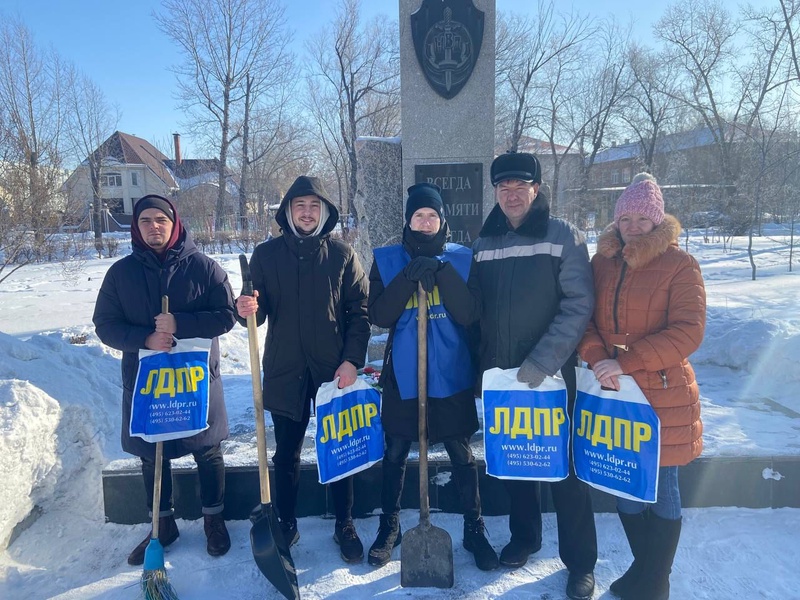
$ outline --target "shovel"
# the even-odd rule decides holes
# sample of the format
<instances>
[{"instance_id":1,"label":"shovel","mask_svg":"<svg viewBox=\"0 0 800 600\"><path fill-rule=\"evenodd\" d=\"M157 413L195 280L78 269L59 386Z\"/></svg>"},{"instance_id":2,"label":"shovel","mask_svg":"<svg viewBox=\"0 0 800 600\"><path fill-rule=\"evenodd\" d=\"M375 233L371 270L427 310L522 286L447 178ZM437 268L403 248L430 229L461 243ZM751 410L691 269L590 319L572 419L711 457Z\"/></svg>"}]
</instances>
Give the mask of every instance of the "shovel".
<instances>
[{"instance_id":1,"label":"shovel","mask_svg":"<svg viewBox=\"0 0 800 600\"><path fill-rule=\"evenodd\" d=\"M431 525L428 490L427 433L427 295L420 283L418 289L418 388L420 515L419 525L404 534L401 546L401 587L424 587L451 588L454 584L453 551L451 538L445 530Z\"/></svg>"},{"instance_id":2,"label":"shovel","mask_svg":"<svg viewBox=\"0 0 800 600\"><path fill-rule=\"evenodd\" d=\"M260 504L251 515L252 526L250 534L251 546L256 565L269 582L286 598L291 600L300 598L295 567L271 500L266 451L266 438L256 318L255 314L247 316L247 325L253 395L256 424L260 490ZM249 266L245 255L239 256L243 282L242 295L253 296L253 284Z\"/></svg>"}]
</instances>

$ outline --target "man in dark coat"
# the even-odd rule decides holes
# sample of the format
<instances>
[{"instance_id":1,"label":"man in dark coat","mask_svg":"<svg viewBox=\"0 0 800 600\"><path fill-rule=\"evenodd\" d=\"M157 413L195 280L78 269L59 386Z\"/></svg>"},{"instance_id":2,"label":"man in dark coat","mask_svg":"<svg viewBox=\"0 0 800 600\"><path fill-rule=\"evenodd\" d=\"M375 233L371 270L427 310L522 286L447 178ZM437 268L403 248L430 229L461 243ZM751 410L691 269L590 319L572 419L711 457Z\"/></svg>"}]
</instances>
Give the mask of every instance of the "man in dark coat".
<instances>
[{"instance_id":1,"label":"man in dark coat","mask_svg":"<svg viewBox=\"0 0 800 600\"><path fill-rule=\"evenodd\" d=\"M427 340L428 372L428 436L431 443L442 441L453 465L454 478L464 514L464 547L474 554L476 565L482 570L492 570L498 567L497 554L487 540L481 514L477 467L468 441L478 427L474 391L474 374L466 328L480 318L480 300L476 290L468 290L467 283L473 261L471 251L461 245L446 243L449 232L443 213L443 204L438 186L421 182L408 188L402 244L376 249L370 276L369 313L372 324L390 329L380 381L382 389L382 419L385 441L385 451L382 466L382 513L377 537L369 552L369 564L381 567L390 561L392 551L402 540L399 522L400 502L408 453L412 442L418 440L417 337L417 291L419 281L428 294L429 315Z\"/></svg>"},{"instance_id":2,"label":"man in dark coat","mask_svg":"<svg viewBox=\"0 0 800 600\"><path fill-rule=\"evenodd\" d=\"M592 315L594 300L593 278L585 242L577 229L565 221L550 217L548 200L541 188L541 168L537 157L526 153L506 153L493 160L490 173L498 203L488 216L473 247L476 266L473 283L481 290L482 312L480 323L480 373L495 366L504 369L519 368L518 379L534 387L560 370L567 387L569 413L572 414L576 390L576 348ZM596 532L588 486L577 479L573 467L565 480L550 484L557 519L560 557L569 570L566 594L573 599L590 599L594 589L593 569L597 558ZM530 554L540 550L542 530L539 482L523 480L505 480L510 499L510 542L501 552L500 563L515 568L525 565Z\"/></svg>"},{"instance_id":3,"label":"man in dark coat","mask_svg":"<svg viewBox=\"0 0 800 600\"><path fill-rule=\"evenodd\" d=\"M136 203L131 227L132 253L113 264L106 274L97 299L93 319L98 337L105 344L123 352L121 364L123 390L122 449L141 458L148 508L151 512L155 470L155 444L130 436L131 404L141 349L170 351L173 338L211 338L208 428L192 437L163 442L164 453L161 501L159 512L159 539L163 547L175 541L179 535L173 513L170 459L192 453L197 464L208 553L213 556L225 554L230 547L230 539L223 520L225 470L220 444L229 434L220 370L219 336L230 330L235 324L233 296L226 273L218 264L198 250L170 201L157 195L147 195ZM128 556L128 564L141 565L150 534ZM161 299L165 294L169 299L169 314L161 313Z\"/></svg>"},{"instance_id":4,"label":"man in dark coat","mask_svg":"<svg viewBox=\"0 0 800 600\"><path fill-rule=\"evenodd\" d=\"M236 304L240 323L246 324L246 316L255 314L259 325L268 322L263 362L264 406L271 413L276 441L276 451L272 459L275 466L276 507L286 541L290 546L299 540L295 510L299 485L300 456L314 398L320 385L339 377L339 388L355 383L357 369L363 366L370 333L367 311L367 287L365 274L354 251L346 242L332 238L330 234L338 222L339 212L329 200L320 180L314 177L301 176L297 178L285 195L276 216L282 235L257 246L250 261L255 296L239 296ZM353 562L363 559L363 547L352 521L353 488L351 476L330 484L336 515L334 537L344 561Z\"/></svg>"}]
</instances>

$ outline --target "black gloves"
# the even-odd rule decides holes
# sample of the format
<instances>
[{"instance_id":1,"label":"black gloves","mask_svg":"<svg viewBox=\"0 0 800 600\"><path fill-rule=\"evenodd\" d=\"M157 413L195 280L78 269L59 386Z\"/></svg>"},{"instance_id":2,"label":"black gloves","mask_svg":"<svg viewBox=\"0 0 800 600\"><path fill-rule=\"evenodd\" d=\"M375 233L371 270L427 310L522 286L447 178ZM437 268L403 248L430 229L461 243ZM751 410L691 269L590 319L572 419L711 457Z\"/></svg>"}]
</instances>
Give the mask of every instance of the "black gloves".
<instances>
[{"instance_id":1,"label":"black gloves","mask_svg":"<svg viewBox=\"0 0 800 600\"><path fill-rule=\"evenodd\" d=\"M426 271L422 273L419 282L422 286L423 290L427 293L431 293L435 286L435 273L430 271Z\"/></svg>"},{"instance_id":2,"label":"black gloves","mask_svg":"<svg viewBox=\"0 0 800 600\"><path fill-rule=\"evenodd\" d=\"M442 263L435 258L422 256L418 256L411 260L408 265L404 268L403 274L408 280L421 283L424 290L428 293L432 292L435 285L435 273L441 268Z\"/></svg>"},{"instance_id":3,"label":"black gloves","mask_svg":"<svg viewBox=\"0 0 800 600\"><path fill-rule=\"evenodd\" d=\"M404 270L404 274L406 278L412 281L420 281L423 274L429 272L432 274L436 272L440 267L441 263L435 258L423 256L417 256L411 260Z\"/></svg>"}]
</instances>

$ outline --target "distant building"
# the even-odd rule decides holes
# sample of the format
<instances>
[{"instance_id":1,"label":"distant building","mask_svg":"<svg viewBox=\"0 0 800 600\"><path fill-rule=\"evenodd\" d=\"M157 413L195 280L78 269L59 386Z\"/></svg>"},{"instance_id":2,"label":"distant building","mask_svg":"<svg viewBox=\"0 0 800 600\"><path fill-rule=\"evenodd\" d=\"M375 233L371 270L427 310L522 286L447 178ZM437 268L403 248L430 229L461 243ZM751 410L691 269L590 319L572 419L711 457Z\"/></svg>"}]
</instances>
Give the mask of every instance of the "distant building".
<instances>
[{"instance_id":1,"label":"distant building","mask_svg":"<svg viewBox=\"0 0 800 600\"><path fill-rule=\"evenodd\" d=\"M721 198L730 186L721 182L721 177L715 144L711 130L704 127L693 130L665 135L656 141L650 170L658 180L664 196L667 211L682 216L685 221L692 211L705 210ZM627 140L622 144L612 142L611 146L597 153L590 168L588 184L585 189L581 188L578 180L573 181L565 193L573 201L584 206L586 213L591 216L589 225L602 228L612 220L615 203L621 193L636 174L647 169L643 149L640 143Z\"/></svg>"},{"instance_id":2,"label":"distant building","mask_svg":"<svg viewBox=\"0 0 800 600\"><path fill-rule=\"evenodd\" d=\"M119 231L130 229L134 205L139 198L149 194L158 194L174 200L180 214L192 218L209 218L213 223L218 185L218 159L181 159L179 134L174 134L175 146L175 159L169 158L147 141L116 130L94 153L101 165L100 186L100 195L103 200L103 227L105 231ZM72 199L81 199L90 215L93 196L87 157L75 170L63 186ZM226 183L226 208L234 214L238 205L238 178L229 171Z\"/></svg>"}]
</instances>

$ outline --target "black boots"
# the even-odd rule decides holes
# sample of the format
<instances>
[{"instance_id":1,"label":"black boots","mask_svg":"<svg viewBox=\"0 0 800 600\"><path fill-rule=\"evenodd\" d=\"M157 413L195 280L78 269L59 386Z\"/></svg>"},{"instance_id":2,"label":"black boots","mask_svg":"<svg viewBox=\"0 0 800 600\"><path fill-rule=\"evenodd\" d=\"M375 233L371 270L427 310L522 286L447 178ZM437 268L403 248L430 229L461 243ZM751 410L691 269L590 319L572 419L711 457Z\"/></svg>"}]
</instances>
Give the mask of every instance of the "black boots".
<instances>
[{"instance_id":1,"label":"black boots","mask_svg":"<svg viewBox=\"0 0 800 600\"><path fill-rule=\"evenodd\" d=\"M165 517L159 517L159 534L158 538L161 546L165 548L177 540L180 534L173 514ZM143 564L146 549L151 539L152 530L143 541L137 545L128 557L127 561L130 566L138 566Z\"/></svg>"},{"instance_id":2,"label":"black boots","mask_svg":"<svg viewBox=\"0 0 800 600\"><path fill-rule=\"evenodd\" d=\"M345 520L337 520L335 524L334 540L340 547L340 553L343 560L349 563L362 561L363 555L363 546L351 518Z\"/></svg>"},{"instance_id":3,"label":"black boots","mask_svg":"<svg viewBox=\"0 0 800 600\"><path fill-rule=\"evenodd\" d=\"M647 517L644 533L644 561L641 567L638 579L634 581L628 591L622 596L623 600L668 600L670 591L669 578L680 536L682 519L669 520L658 517L651 512Z\"/></svg>"},{"instance_id":4,"label":"black boots","mask_svg":"<svg viewBox=\"0 0 800 600\"><path fill-rule=\"evenodd\" d=\"M384 566L390 561L392 550L402 542L402 534L399 521L398 513L380 514L380 524L376 540L372 545L369 551L368 561L370 565L378 567Z\"/></svg>"},{"instance_id":5,"label":"black boots","mask_svg":"<svg viewBox=\"0 0 800 600\"><path fill-rule=\"evenodd\" d=\"M531 541L517 539L512 536L510 542L502 549L499 560L502 565L513 568L518 568L525 565L530 555L540 550L541 545Z\"/></svg>"},{"instance_id":6,"label":"black boots","mask_svg":"<svg viewBox=\"0 0 800 600\"><path fill-rule=\"evenodd\" d=\"M213 515L204 515L204 530L207 540L207 553L212 556L221 556L227 553L231 545L230 538L221 513ZM159 517L159 541L163 547L167 547L177 540L180 535L177 526L174 516ZM152 530L145 539L132 551L127 560L129 565L136 566L143 564L146 549L151 539Z\"/></svg>"},{"instance_id":7,"label":"black boots","mask_svg":"<svg viewBox=\"0 0 800 600\"><path fill-rule=\"evenodd\" d=\"M593 572L585 573L576 573L570 572L568 576L568 581L566 589L566 596L572 600L589 600L593 597L595 586L595 582Z\"/></svg>"},{"instance_id":8,"label":"black boots","mask_svg":"<svg viewBox=\"0 0 800 600\"><path fill-rule=\"evenodd\" d=\"M620 520L623 526L634 560L626 572L611 584L610 591L618 597L625 598L635 589L645 562L647 516L650 511L646 510L638 514L629 514L618 512Z\"/></svg>"},{"instance_id":9,"label":"black boots","mask_svg":"<svg viewBox=\"0 0 800 600\"><path fill-rule=\"evenodd\" d=\"M498 556L485 536L485 527L483 519L479 517L477 518L465 518L464 522L463 543L463 547L474 555L476 565L480 570L487 571L496 569L499 565Z\"/></svg>"},{"instance_id":10,"label":"black boots","mask_svg":"<svg viewBox=\"0 0 800 600\"><path fill-rule=\"evenodd\" d=\"M227 553L231 545L230 539L222 513L211 515L204 515L204 532L207 538L207 553L211 556L221 556Z\"/></svg>"}]
</instances>

